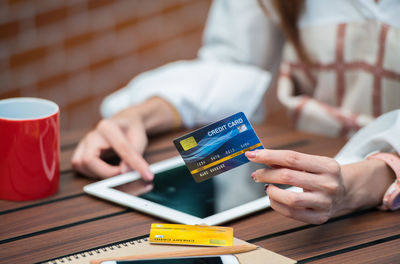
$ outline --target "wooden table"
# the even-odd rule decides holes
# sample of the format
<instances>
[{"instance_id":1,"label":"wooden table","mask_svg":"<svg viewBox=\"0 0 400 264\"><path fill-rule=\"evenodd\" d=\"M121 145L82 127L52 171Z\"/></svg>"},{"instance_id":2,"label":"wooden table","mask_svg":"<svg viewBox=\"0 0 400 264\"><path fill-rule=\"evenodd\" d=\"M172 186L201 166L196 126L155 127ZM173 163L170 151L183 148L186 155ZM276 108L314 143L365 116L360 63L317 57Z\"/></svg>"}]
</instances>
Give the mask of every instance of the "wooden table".
<instances>
[{"instance_id":1,"label":"wooden table","mask_svg":"<svg viewBox=\"0 0 400 264\"><path fill-rule=\"evenodd\" d=\"M83 193L82 188L93 181L79 175L70 168L70 159L77 142L84 133L70 133L61 136L61 172L60 187L57 194L42 200L23 202L0 201L0 263L33 263L47 260L94 248L103 247L116 242L148 235L150 223L163 221L162 220L95 198ZM225 224L234 228L234 236L297 260L301 263L400 263L400 212L383 212L373 209L334 219L320 226L307 224L284 217L270 209L268 209ZM297 132L290 129L276 126L260 126L255 129L266 147L281 149L291 149L308 153L332 156L341 148L345 141L341 139L324 138ZM145 158L152 163L178 154L172 144L172 139L180 133L176 133L154 138L146 152Z\"/></svg>"}]
</instances>

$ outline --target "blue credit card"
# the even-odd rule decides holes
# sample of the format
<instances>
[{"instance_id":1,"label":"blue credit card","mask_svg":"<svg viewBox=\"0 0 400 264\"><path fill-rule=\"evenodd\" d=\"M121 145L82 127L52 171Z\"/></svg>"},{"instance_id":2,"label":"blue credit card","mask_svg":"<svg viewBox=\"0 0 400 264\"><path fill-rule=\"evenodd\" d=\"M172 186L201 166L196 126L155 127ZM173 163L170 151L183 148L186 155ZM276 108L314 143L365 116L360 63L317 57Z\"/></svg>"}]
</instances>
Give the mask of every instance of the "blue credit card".
<instances>
[{"instance_id":1,"label":"blue credit card","mask_svg":"<svg viewBox=\"0 0 400 264\"><path fill-rule=\"evenodd\" d=\"M264 148L244 113L240 112L231 116L196 130L174 140L174 143L190 172L193 176L196 182L200 182L249 162L244 153L249 150L260 149Z\"/></svg>"}]
</instances>

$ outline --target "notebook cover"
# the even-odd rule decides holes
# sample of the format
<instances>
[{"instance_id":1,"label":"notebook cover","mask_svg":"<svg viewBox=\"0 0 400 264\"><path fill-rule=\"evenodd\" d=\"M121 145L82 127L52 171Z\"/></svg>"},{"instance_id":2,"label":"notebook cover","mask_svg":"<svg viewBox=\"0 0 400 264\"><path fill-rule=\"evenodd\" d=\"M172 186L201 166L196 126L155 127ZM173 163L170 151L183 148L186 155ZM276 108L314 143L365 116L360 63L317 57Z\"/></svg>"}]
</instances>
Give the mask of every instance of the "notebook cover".
<instances>
[{"instance_id":1,"label":"notebook cover","mask_svg":"<svg viewBox=\"0 0 400 264\"><path fill-rule=\"evenodd\" d=\"M131 256L155 253L166 252L172 257L175 251L199 249L199 256L204 247L198 246L184 246L168 245L150 244L147 237L143 239L140 239L128 241L104 247L86 251L43 262L41 263L56 264L88 264L92 260L104 259L116 257ZM266 259L269 263L288 264L296 263L296 261L276 253L263 248L259 248L255 250L239 254L235 254L241 264L259 264L266 263ZM234 237L233 245L245 244L248 242L235 238Z\"/></svg>"}]
</instances>

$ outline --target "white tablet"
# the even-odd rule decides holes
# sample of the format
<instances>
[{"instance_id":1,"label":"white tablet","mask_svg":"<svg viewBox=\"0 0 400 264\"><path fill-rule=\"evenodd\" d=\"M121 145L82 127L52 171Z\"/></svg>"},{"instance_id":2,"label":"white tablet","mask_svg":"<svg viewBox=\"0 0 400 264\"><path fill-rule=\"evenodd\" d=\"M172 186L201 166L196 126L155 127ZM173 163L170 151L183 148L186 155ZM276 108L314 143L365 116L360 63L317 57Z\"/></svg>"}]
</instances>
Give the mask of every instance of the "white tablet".
<instances>
[{"instance_id":1,"label":"white tablet","mask_svg":"<svg viewBox=\"0 0 400 264\"><path fill-rule=\"evenodd\" d=\"M138 173L132 172L120 175L85 186L83 190L87 193L151 215L177 223L188 224L203 224L214 225L223 223L269 207L270 203L264 189L264 184L254 182L250 176L253 171L264 166L250 162L197 184L184 164L182 157L178 156L149 166L156 176L151 184L143 181ZM295 191L299 191L299 188L289 187Z\"/></svg>"}]
</instances>

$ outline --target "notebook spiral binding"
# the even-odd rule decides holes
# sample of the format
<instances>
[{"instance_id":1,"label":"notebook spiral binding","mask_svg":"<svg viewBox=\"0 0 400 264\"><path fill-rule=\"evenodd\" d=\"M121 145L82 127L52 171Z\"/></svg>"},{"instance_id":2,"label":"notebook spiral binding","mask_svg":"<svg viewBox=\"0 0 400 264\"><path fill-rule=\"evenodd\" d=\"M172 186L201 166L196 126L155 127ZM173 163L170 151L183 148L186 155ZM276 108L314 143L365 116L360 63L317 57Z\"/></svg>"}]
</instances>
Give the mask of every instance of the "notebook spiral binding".
<instances>
[{"instance_id":1,"label":"notebook spiral binding","mask_svg":"<svg viewBox=\"0 0 400 264\"><path fill-rule=\"evenodd\" d=\"M90 256L99 255L103 253L104 252L115 250L122 248L126 248L143 242L148 241L148 235L145 235L145 236L127 240L122 241L104 246L91 249L60 257L54 259L46 260L47 261L36 263L39 264L65 264L82 259L86 258Z\"/></svg>"}]
</instances>

